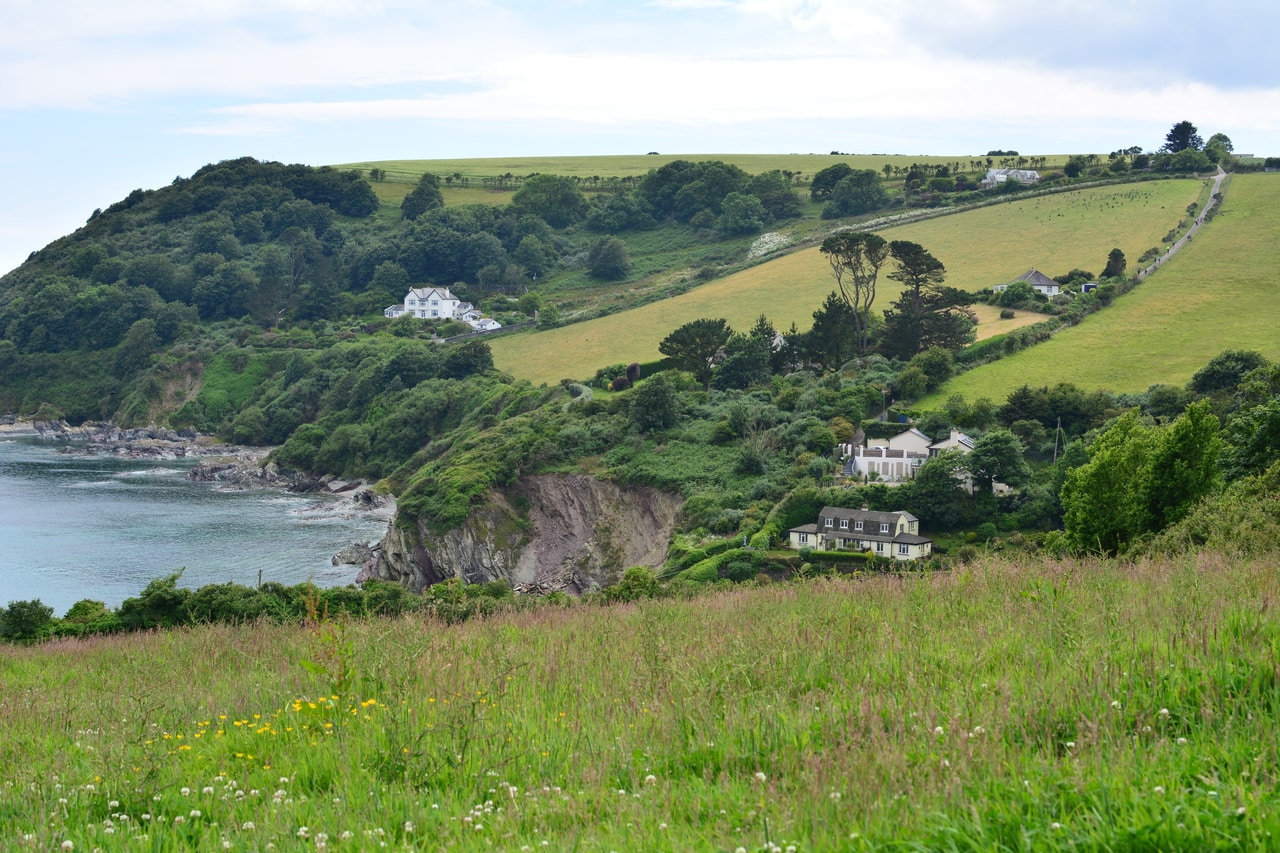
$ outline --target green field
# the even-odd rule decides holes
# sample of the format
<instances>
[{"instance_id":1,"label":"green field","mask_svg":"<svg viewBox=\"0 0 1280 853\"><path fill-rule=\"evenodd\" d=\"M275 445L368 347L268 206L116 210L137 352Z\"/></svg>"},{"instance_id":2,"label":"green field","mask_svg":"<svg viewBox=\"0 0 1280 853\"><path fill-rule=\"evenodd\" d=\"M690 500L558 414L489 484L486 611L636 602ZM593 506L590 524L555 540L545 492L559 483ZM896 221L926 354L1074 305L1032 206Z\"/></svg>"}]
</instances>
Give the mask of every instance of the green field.
<instances>
[{"instance_id":1,"label":"green field","mask_svg":"<svg viewBox=\"0 0 1280 853\"><path fill-rule=\"evenodd\" d=\"M948 164L959 162L966 172L985 171L985 156L975 155L937 156L794 154L636 154L570 157L529 157L368 161L343 164L335 168L366 170L377 167L385 170L387 182L413 182L426 171L442 177L456 175L474 179L504 175L526 176L535 173L576 176L580 178L641 176L674 160L705 161L717 160L733 164L752 174L773 170L788 170L810 178L817 171L839 162L847 163L854 168L880 170L887 164L902 168L914 164ZM1059 168L1066 162L1068 155L1046 155L1046 168ZM980 170L970 168L971 161L984 161Z\"/></svg>"},{"instance_id":2,"label":"green field","mask_svg":"<svg viewBox=\"0 0 1280 853\"><path fill-rule=\"evenodd\" d=\"M0 649L0 845L9 850L371 850L733 851L1264 850L1280 838L1277 648L1280 577L1274 557L1255 561L1204 555L1165 562L978 562L955 572L786 583L724 591L692 601L650 600L626 606L544 606L451 625L423 615L302 627L206 627Z\"/></svg>"},{"instance_id":3,"label":"green field","mask_svg":"<svg viewBox=\"0 0 1280 853\"><path fill-rule=\"evenodd\" d=\"M1215 355L1227 349L1255 349L1274 361L1280 357L1280 283L1275 272L1280 269L1280 174L1245 174L1232 177L1221 212L1174 258L1132 292L1117 299L1112 306L1043 343L955 378L932 398L920 404L927 407L954 393L1000 400L1021 385L1041 386L1067 380L1087 389L1100 388L1118 392L1140 392L1157 383L1183 384Z\"/></svg>"},{"instance_id":4,"label":"green field","mask_svg":"<svg viewBox=\"0 0 1280 853\"><path fill-rule=\"evenodd\" d=\"M1033 266L1053 276L1081 267L1098 273L1112 248L1118 247L1134 259L1149 247L1159 245L1164 235L1184 217L1187 204L1200 198L1204 183L1188 179L1094 188L1024 200L886 229L886 237L918 241L936 255L948 268L948 284L972 291L1011 280ZM698 317L724 317L737 329L746 330L762 312L782 331L793 323L807 330L814 312L834 286L828 263L816 248L801 250L698 287L685 294L560 329L499 338L491 342L497 366L536 383L554 383L564 378L587 378L603 365L657 359L657 345L673 328ZM898 293L895 283L882 279L875 309L886 308ZM693 278L691 269L674 277Z\"/></svg>"}]
</instances>

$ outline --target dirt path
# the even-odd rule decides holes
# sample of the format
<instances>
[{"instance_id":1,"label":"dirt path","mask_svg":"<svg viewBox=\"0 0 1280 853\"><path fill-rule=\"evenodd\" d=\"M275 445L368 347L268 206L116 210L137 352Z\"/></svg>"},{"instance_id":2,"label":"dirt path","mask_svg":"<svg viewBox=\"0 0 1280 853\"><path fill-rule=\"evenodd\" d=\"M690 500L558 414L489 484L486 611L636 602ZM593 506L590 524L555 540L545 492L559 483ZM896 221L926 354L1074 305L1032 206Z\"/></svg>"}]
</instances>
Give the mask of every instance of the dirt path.
<instances>
[{"instance_id":1,"label":"dirt path","mask_svg":"<svg viewBox=\"0 0 1280 853\"><path fill-rule=\"evenodd\" d=\"M1136 281L1141 282L1160 267L1180 249L1191 240L1205 222L1209 213L1219 201L1222 184L1227 174L1219 165L1217 172L1214 176L1214 182L1210 197L1192 225L1187 232L1149 266L1139 271L1135 277Z\"/></svg>"}]
</instances>

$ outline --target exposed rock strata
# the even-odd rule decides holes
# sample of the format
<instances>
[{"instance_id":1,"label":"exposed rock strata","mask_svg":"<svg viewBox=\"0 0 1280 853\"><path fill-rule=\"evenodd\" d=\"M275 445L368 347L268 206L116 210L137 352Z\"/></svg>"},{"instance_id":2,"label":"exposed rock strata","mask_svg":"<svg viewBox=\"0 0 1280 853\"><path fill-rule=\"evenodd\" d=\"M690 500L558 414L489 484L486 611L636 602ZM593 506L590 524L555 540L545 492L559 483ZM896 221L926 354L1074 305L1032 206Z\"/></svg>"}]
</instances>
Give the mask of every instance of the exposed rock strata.
<instances>
[{"instance_id":1,"label":"exposed rock strata","mask_svg":"<svg viewBox=\"0 0 1280 853\"><path fill-rule=\"evenodd\" d=\"M455 576L472 583L503 579L521 590L544 592L558 590L576 594L595 590L615 582L625 568L635 565L657 567L663 562L682 502L678 496L647 487L626 487L580 474L523 477L513 488L491 492L486 502L473 510L464 525L439 535L429 532L422 523L401 521L391 526L377 551L356 580L380 579L399 582L416 591Z\"/></svg>"}]
</instances>

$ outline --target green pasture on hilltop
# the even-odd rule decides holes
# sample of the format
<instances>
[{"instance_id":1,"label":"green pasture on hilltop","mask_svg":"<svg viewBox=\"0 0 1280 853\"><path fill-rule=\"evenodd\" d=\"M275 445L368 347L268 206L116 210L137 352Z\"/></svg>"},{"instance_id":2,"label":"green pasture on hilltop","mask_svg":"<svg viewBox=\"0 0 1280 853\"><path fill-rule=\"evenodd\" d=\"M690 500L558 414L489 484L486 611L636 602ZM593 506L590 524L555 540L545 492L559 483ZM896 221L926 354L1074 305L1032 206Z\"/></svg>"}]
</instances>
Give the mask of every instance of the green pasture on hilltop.
<instances>
[{"instance_id":1,"label":"green pasture on hilltop","mask_svg":"<svg viewBox=\"0 0 1280 853\"><path fill-rule=\"evenodd\" d=\"M1044 196L968 211L882 230L885 237L920 242L948 267L947 284L967 290L977 290L1012 279L1033 267L1053 276L1078 268L1100 272L1112 247L1135 259L1148 248L1161 245L1162 238L1185 217L1185 207L1201 197L1203 181L1174 180L1107 186ZM658 344L673 328L699 317L723 317L736 329L747 330L762 312L784 332L793 322L803 331L812 323L812 315L834 286L829 265L817 248L806 248L694 288L688 293L563 328L494 339L491 344L497 366L536 383L554 383L564 378L584 379L606 364L658 359ZM898 285L882 277L874 311L888 307L898 293Z\"/></svg>"},{"instance_id":2,"label":"green pasture on hilltop","mask_svg":"<svg viewBox=\"0 0 1280 853\"><path fill-rule=\"evenodd\" d=\"M1221 210L1176 256L1134 290L1116 300L1113 305L1036 346L958 376L920 406L929 408L954 393L1000 400L1025 383L1035 387L1069 381L1081 387L1124 392L1144 391L1154 384L1183 384L1215 355L1227 349L1257 350L1272 360L1280 359L1280 240L1280 175L1258 173L1233 176Z\"/></svg>"},{"instance_id":3,"label":"green pasture on hilltop","mask_svg":"<svg viewBox=\"0 0 1280 853\"><path fill-rule=\"evenodd\" d=\"M573 176L581 178L639 177L674 160L703 161L720 161L733 164L754 175L775 169L798 173L808 178L818 171L836 163L846 163L856 169L871 169L879 171L887 164L902 168L915 164L945 164L960 163L965 172L985 171L986 155L965 155L813 154L643 154L626 155L515 157L366 161L343 164L335 168L366 170L377 168L384 170L387 182L414 182L426 171L442 177L455 175L472 179L510 175L521 177L536 173ZM1059 168L1068 160L1068 155L1045 155L1047 168ZM972 167L978 160L983 164L979 167Z\"/></svg>"},{"instance_id":4,"label":"green pasture on hilltop","mask_svg":"<svg viewBox=\"0 0 1280 853\"><path fill-rule=\"evenodd\" d=\"M690 600L652 599L615 606L526 602L456 625L422 613L390 619L199 627L0 648L0 840L5 850L344 850L765 851L1266 850L1280 837L1277 647L1280 580L1274 555L1252 560L1207 554L1139 563L985 559L948 573L874 575L739 587Z\"/></svg>"}]
</instances>

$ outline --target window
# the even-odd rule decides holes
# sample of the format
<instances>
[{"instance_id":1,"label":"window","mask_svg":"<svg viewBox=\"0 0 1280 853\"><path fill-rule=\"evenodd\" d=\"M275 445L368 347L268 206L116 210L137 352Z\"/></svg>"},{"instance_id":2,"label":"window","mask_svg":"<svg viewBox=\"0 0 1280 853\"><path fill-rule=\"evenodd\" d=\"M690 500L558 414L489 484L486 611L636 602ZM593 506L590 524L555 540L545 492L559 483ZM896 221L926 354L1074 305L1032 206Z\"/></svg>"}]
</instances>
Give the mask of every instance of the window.
<instances>
[{"instance_id":1,"label":"window","mask_svg":"<svg viewBox=\"0 0 1280 853\"><path fill-rule=\"evenodd\" d=\"M880 525L880 533L889 533L889 524L883 521Z\"/></svg>"},{"instance_id":2,"label":"window","mask_svg":"<svg viewBox=\"0 0 1280 853\"><path fill-rule=\"evenodd\" d=\"M877 553L883 553L884 549L884 544L886 543L880 542L876 542L876 549Z\"/></svg>"},{"instance_id":3,"label":"window","mask_svg":"<svg viewBox=\"0 0 1280 853\"><path fill-rule=\"evenodd\" d=\"M898 554L904 556L909 556L909 546L904 543L898 545Z\"/></svg>"},{"instance_id":4,"label":"window","mask_svg":"<svg viewBox=\"0 0 1280 853\"><path fill-rule=\"evenodd\" d=\"M834 519L830 517L824 519L824 526L827 528L832 528L834 525Z\"/></svg>"},{"instance_id":5,"label":"window","mask_svg":"<svg viewBox=\"0 0 1280 853\"><path fill-rule=\"evenodd\" d=\"M845 530L849 529L849 519L840 519L840 529Z\"/></svg>"},{"instance_id":6,"label":"window","mask_svg":"<svg viewBox=\"0 0 1280 853\"><path fill-rule=\"evenodd\" d=\"M807 544L809 540L809 536L806 532L798 533L798 542L801 544Z\"/></svg>"},{"instance_id":7,"label":"window","mask_svg":"<svg viewBox=\"0 0 1280 853\"><path fill-rule=\"evenodd\" d=\"M434 307L439 305L439 300L437 299L432 299L430 304Z\"/></svg>"},{"instance_id":8,"label":"window","mask_svg":"<svg viewBox=\"0 0 1280 853\"><path fill-rule=\"evenodd\" d=\"M854 529L857 531L863 531L864 524L862 520L855 521Z\"/></svg>"},{"instance_id":9,"label":"window","mask_svg":"<svg viewBox=\"0 0 1280 853\"><path fill-rule=\"evenodd\" d=\"M432 309L430 313L431 317L438 317L439 313L437 309Z\"/></svg>"}]
</instances>

